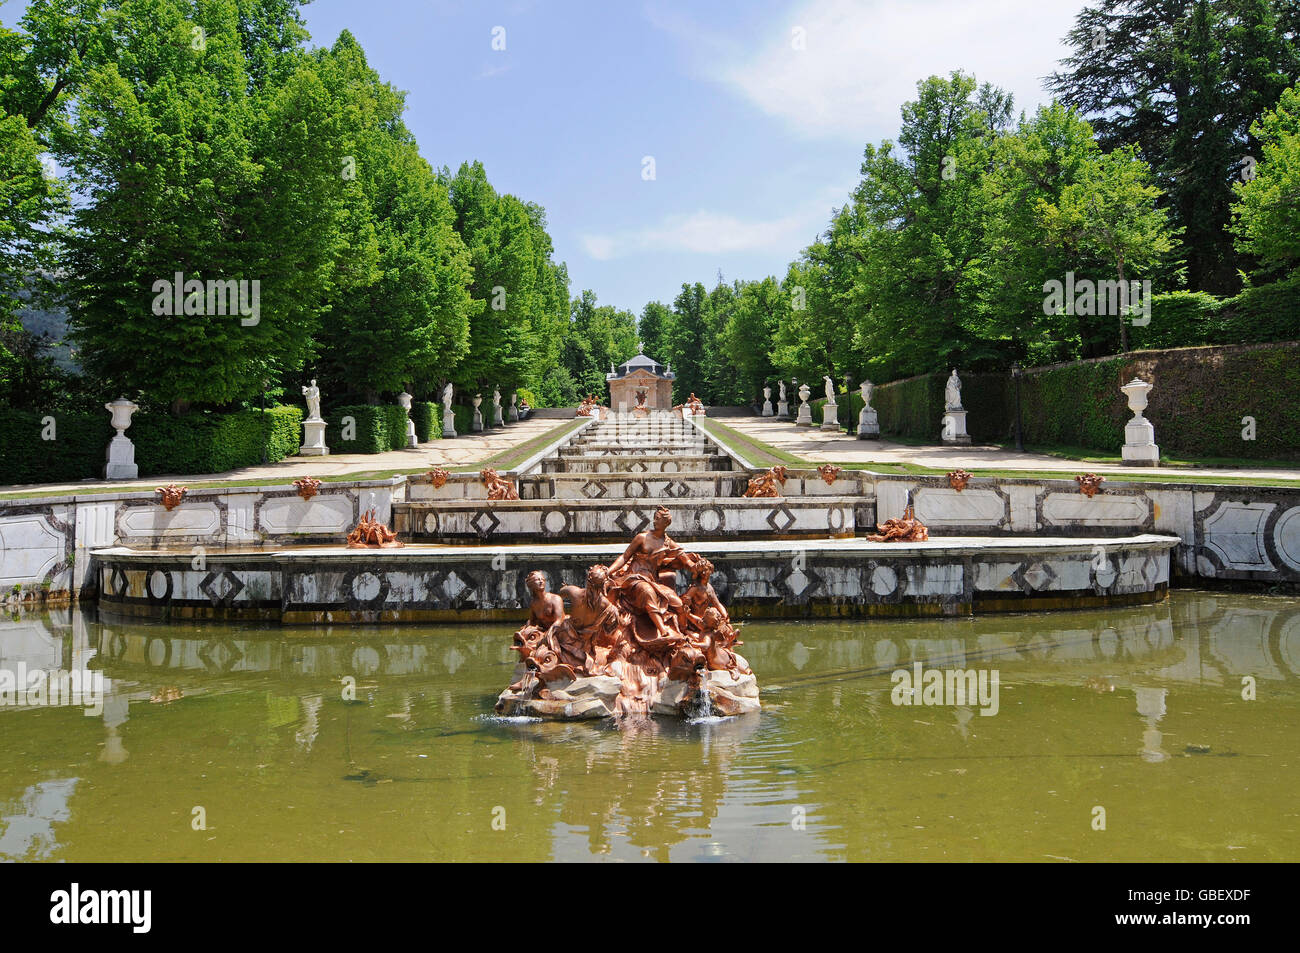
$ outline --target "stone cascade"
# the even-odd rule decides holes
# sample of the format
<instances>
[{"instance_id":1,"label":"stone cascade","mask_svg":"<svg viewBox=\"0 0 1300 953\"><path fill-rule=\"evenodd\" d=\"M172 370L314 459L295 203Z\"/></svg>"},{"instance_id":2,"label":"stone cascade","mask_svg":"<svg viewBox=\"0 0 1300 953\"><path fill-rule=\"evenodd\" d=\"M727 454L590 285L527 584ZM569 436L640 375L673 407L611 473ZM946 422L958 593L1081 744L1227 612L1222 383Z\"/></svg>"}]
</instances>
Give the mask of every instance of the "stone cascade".
<instances>
[{"instance_id":1,"label":"stone cascade","mask_svg":"<svg viewBox=\"0 0 1300 953\"><path fill-rule=\"evenodd\" d=\"M514 476L519 501L487 501L487 491L475 473L452 474L436 488L429 477L414 476L408 482L407 502L394 505L395 529L413 542L519 543L532 539L599 542L623 538L647 526L657 503L672 507L675 528L684 540L852 537L859 522L866 527L874 517L873 501L856 475L829 485L813 471L792 474L779 498L757 499L743 497L752 473L742 467L694 422L669 411L640 413L611 413L585 427L532 470Z\"/></svg>"}]
</instances>

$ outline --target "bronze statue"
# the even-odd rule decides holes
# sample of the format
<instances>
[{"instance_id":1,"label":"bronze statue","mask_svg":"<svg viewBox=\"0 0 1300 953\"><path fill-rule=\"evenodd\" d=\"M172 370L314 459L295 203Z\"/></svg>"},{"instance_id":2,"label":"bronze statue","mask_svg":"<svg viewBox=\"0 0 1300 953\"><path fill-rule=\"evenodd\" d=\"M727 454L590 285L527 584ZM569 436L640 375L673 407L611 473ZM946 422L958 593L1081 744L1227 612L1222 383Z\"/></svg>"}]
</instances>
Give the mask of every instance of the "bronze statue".
<instances>
[{"instance_id":1,"label":"bronze statue","mask_svg":"<svg viewBox=\"0 0 1300 953\"><path fill-rule=\"evenodd\" d=\"M831 464L824 464L816 468L822 479L829 485L834 484L842 468Z\"/></svg>"},{"instance_id":2,"label":"bronze statue","mask_svg":"<svg viewBox=\"0 0 1300 953\"><path fill-rule=\"evenodd\" d=\"M404 544L397 540L397 534L376 519L376 507L370 507L365 512L354 529L347 535L346 544L348 548L401 548Z\"/></svg>"},{"instance_id":3,"label":"bronze statue","mask_svg":"<svg viewBox=\"0 0 1300 953\"><path fill-rule=\"evenodd\" d=\"M511 500L520 500L518 493L513 482L501 477L494 468L489 467L483 469L480 473L480 477L487 490L487 498L492 501Z\"/></svg>"},{"instance_id":4,"label":"bronze statue","mask_svg":"<svg viewBox=\"0 0 1300 953\"><path fill-rule=\"evenodd\" d=\"M621 723L643 720L653 712L683 714L705 701L724 715L758 710L757 684L745 660L735 652L737 633L711 584L712 565L706 558L687 552L666 534L672 518L666 508L658 507L652 528L638 534L611 566L593 565L587 570L585 586L563 586L558 596L546 591L546 578L539 572L529 573L526 583L532 596L528 620L515 635L513 647L524 663L514 682L501 694L496 707L502 713L525 712L559 717L612 717ZM692 584L679 594L676 581L679 568L691 576Z\"/></svg>"},{"instance_id":5,"label":"bronze statue","mask_svg":"<svg viewBox=\"0 0 1300 953\"><path fill-rule=\"evenodd\" d=\"M166 511L170 511L182 502L188 491L188 487L179 487L173 483L163 487L156 487L155 492L161 495L160 501Z\"/></svg>"},{"instance_id":6,"label":"bronze statue","mask_svg":"<svg viewBox=\"0 0 1300 953\"><path fill-rule=\"evenodd\" d=\"M776 464L765 473L749 479L748 487L743 496L749 498L773 498L781 495L780 491L784 486L787 479L787 469L783 466Z\"/></svg>"},{"instance_id":7,"label":"bronze statue","mask_svg":"<svg viewBox=\"0 0 1300 953\"><path fill-rule=\"evenodd\" d=\"M1079 486L1079 492L1090 498L1091 498L1101 491L1101 483L1105 481L1105 477L1092 473L1079 475L1074 478Z\"/></svg>"}]
</instances>

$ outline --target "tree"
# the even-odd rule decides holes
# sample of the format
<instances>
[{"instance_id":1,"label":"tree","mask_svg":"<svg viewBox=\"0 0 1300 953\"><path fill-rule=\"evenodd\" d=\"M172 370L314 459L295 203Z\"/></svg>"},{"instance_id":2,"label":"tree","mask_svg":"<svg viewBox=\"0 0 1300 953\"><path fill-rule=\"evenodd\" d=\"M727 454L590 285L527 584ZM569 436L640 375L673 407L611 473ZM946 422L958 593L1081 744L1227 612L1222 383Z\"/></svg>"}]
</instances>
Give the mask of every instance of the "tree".
<instances>
[{"instance_id":1,"label":"tree","mask_svg":"<svg viewBox=\"0 0 1300 953\"><path fill-rule=\"evenodd\" d=\"M343 146L348 157L343 220L344 243L336 262L336 289L318 336L324 377L343 392L358 390L373 404L381 392L415 388L428 393L435 389L426 380L440 369L452 367L469 349L470 270L468 253L453 227L454 217L445 187L422 157L401 119L405 98L371 71L356 40L345 30L330 52L319 55L319 70L345 120Z\"/></svg>"},{"instance_id":2,"label":"tree","mask_svg":"<svg viewBox=\"0 0 1300 953\"><path fill-rule=\"evenodd\" d=\"M1098 156L1083 167L1078 181L1064 187L1055 205L1040 197L1038 205L1045 229L1055 242L1068 249L1104 257L1114 268L1121 288L1128 289L1127 280L1158 265L1174 246L1174 234L1169 228L1167 211L1155 205L1161 191L1152 183L1149 167L1137 157L1134 146ZM1120 309L1119 320L1121 352L1128 352L1127 326L1131 316Z\"/></svg>"},{"instance_id":3,"label":"tree","mask_svg":"<svg viewBox=\"0 0 1300 953\"><path fill-rule=\"evenodd\" d=\"M1235 186L1238 199L1234 229L1239 250L1258 258L1264 272L1294 273L1300 266L1300 88L1292 88L1283 93L1275 110L1266 113L1251 129L1260 145L1261 160L1253 177Z\"/></svg>"},{"instance_id":4,"label":"tree","mask_svg":"<svg viewBox=\"0 0 1300 953\"><path fill-rule=\"evenodd\" d=\"M1074 52L1049 82L1064 104L1078 108L1094 125L1106 150L1133 143L1153 168L1176 226L1182 227L1189 288L1231 295L1236 289L1238 264L1228 231L1231 184L1246 157L1258 157L1250 126L1300 75L1300 14L1293 0L1105 0L1083 10L1066 38Z\"/></svg>"},{"instance_id":5,"label":"tree","mask_svg":"<svg viewBox=\"0 0 1300 953\"><path fill-rule=\"evenodd\" d=\"M769 355L771 344L782 322L789 313L789 299L774 276L743 284L717 342L718 364L728 370L724 378L719 378L720 398L729 404L745 405L758 399L763 388L778 376Z\"/></svg>"},{"instance_id":6,"label":"tree","mask_svg":"<svg viewBox=\"0 0 1300 953\"><path fill-rule=\"evenodd\" d=\"M55 153L70 172L76 199L69 242L69 272L76 277L73 327L84 364L123 392L138 392L181 413L192 401L221 405L253 398L269 383L300 367L310 352L319 311L329 290L338 234L341 143L329 107L329 95L309 62L291 53L277 71L285 81L262 87L252 80L244 50L250 10L292 19L295 3L214 0L195 7L189 20L183 8L165 0L133 0L112 11L100 57L88 63L66 92L77 100L69 127L54 136ZM167 303L177 273L185 283L180 314ZM191 282L223 282L217 296L193 293ZM238 283L245 313L229 314L229 297ZM34 33L45 24L24 19Z\"/></svg>"}]
</instances>

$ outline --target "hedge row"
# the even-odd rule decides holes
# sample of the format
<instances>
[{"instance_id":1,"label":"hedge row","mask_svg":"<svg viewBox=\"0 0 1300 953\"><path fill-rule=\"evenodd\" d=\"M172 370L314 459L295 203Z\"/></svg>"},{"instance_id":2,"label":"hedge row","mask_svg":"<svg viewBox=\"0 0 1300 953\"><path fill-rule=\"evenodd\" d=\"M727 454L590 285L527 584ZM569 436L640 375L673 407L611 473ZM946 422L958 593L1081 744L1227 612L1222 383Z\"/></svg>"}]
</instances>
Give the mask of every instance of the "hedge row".
<instances>
[{"instance_id":1,"label":"hedge row","mask_svg":"<svg viewBox=\"0 0 1300 953\"><path fill-rule=\"evenodd\" d=\"M0 485L70 482L103 477L107 445L115 434L106 412L99 415L46 414L8 409L0 417Z\"/></svg>"},{"instance_id":2,"label":"hedge row","mask_svg":"<svg viewBox=\"0 0 1300 953\"><path fill-rule=\"evenodd\" d=\"M1292 341L1300 337L1300 275L1290 279L1244 290L1234 298L1219 299L1207 293L1181 291L1152 296L1150 319L1145 325L1132 325L1129 330L1130 345L1134 350Z\"/></svg>"},{"instance_id":3,"label":"hedge row","mask_svg":"<svg viewBox=\"0 0 1300 953\"><path fill-rule=\"evenodd\" d=\"M263 446L269 463L297 453L302 441L302 409L294 406L278 406L264 410L252 409L226 414L199 412L177 417L166 414L135 414L127 434L135 445L135 459L141 477L165 474L211 474L263 463Z\"/></svg>"},{"instance_id":4,"label":"hedge row","mask_svg":"<svg viewBox=\"0 0 1300 953\"><path fill-rule=\"evenodd\" d=\"M327 415L326 442L333 453L380 453L404 448L406 441L406 412L398 405L344 405L332 408Z\"/></svg>"},{"instance_id":5,"label":"hedge row","mask_svg":"<svg viewBox=\"0 0 1300 953\"><path fill-rule=\"evenodd\" d=\"M411 417L415 425L417 440L422 443L441 438L442 434L442 425L441 420L442 408L441 404L424 401L414 401L412 407Z\"/></svg>"},{"instance_id":6,"label":"hedge row","mask_svg":"<svg viewBox=\"0 0 1300 953\"><path fill-rule=\"evenodd\" d=\"M1300 406L1288 396L1300 392L1300 342L1140 351L1121 356L1027 370L1019 382L1024 439L1028 444L1069 446L1116 454L1124 443L1123 427L1132 416L1120 386L1136 376L1154 385L1145 416L1153 422L1162 455L1174 457L1234 457L1258 459L1300 459ZM882 434L936 439L942 420L945 374L931 374L881 385L872 397L879 414ZM1015 437L1015 383L1009 374L972 374L961 377L968 429L976 442L1007 442ZM1245 418L1255 419L1255 439L1244 439ZM846 401L840 400L840 419L846 422ZM861 404L854 394L853 415Z\"/></svg>"}]
</instances>

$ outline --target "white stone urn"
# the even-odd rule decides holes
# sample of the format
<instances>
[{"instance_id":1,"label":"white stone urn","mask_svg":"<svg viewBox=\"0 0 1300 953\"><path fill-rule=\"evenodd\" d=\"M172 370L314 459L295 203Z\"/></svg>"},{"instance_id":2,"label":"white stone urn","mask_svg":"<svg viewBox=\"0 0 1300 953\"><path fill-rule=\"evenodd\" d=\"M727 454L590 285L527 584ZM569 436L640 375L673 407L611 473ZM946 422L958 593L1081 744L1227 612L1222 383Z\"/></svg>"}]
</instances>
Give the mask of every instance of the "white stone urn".
<instances>
[{"instance_id":1,"label":"white stone urn","mask_svg":"<svg viewBox=\"0 0 1300 953\"><path fill-rule=\"evenodd\" d=\"M1159 449L1155 441L1153 424L1142 415L1148 404L1148 394L1153 389L1153 385L1136 377L1127 384L1120 387L1127 399L1129 408L1135 416L1125 425L1125 443L1122 449L1122 459L1126 463L1138 466L1156 466L1159 462Z\"/></svg>"},{"instance_id":2,"label":"white stone urn","mask_svg":"<svg viewBox=\"0 0 1300 953\"><path fill-rule=\"evenodd\" d=\"M125 431L130 425L132 415L140 408L136 404L122 397L112 402L105 404L105 409L111 413L111 423L117 432L117 436L123 436Z\"/></svg>"},{"instance_id":3,"label":"white stone urn","mask_svg":"<svg viewBox=\"0 0 1300 953\"><path fill-rule=\"evenodd\" d=\"M132 415L140 408L135 404L123 397L104 405L111 415L111 424L117 432L107 447L106 456L105 479L109 480L122 479L134 479L138 477L138 468L134 461L134 444L124 433L130 425Z\"/></svg>"},{"instance_id":4,"label":"white stone urn","mask_svg":"<svg viewBox=\"0 0 1300 953\"><path fill-rule=\"evenodd\" d=\"M406 416L406 445L409 449L418 447L418 439L416 433L415 426L410 414L412 406L413 395L405 391L398 395L398 402L404 411Z\"/></svg>"},{"instance_id":5,"label":"white stone urn","mask_svg":"<svg viewBox=\"0 0 1300 953\"><path fill-rule=\"evenodd\" d=\"M812 425L811 407L808 403L808 399L811 393L811 388L806 384L800 384L798 394L801 402L798 408L796 420L796 425Z\"/></svg>"}]
</instances>

